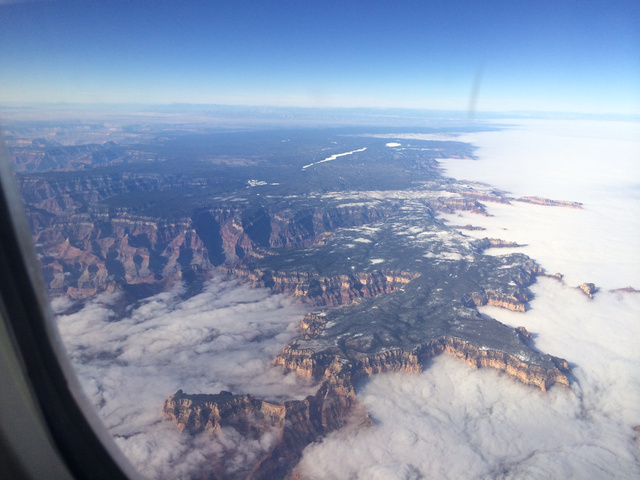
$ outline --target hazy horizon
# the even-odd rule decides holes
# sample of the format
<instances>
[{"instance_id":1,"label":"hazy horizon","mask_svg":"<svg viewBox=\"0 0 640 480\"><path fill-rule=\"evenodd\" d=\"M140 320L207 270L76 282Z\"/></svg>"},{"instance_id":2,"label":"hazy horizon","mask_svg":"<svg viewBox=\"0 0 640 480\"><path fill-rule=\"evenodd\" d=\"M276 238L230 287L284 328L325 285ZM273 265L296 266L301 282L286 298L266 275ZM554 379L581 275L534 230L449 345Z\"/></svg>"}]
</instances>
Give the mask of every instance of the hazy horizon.
<instances>
[{"instance_id":1,"label":"hazy horizon","mask_svg":"<svg viewBox=\"0 0 640 480\"><path fill-rule=\"evenodd\" d=\"M445 4L419 3L394 5L383 2L354 2L347 4L286 1L268 5L251 2L123 2L54 2L7 1L0 3L0 62L5 66L0 73L0 102L163 103L328 107L418 108L439 110L474 111L567 111L602 114L640 114L640 29L636 28L640 10L638 3L622 1L572 4L547 1L532 4L460 1Z\"/></svg>"}]
</instances>

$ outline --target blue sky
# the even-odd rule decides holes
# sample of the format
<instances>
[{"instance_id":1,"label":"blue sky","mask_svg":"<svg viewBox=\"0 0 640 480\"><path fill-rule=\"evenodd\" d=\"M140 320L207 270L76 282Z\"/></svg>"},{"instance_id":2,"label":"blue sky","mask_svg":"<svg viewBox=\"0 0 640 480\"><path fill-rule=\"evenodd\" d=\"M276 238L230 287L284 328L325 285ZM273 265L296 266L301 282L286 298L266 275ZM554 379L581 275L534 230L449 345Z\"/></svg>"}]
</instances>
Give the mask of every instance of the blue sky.
<instances>
[{"instance_id":1,"label":"blue sky","mask_svg":"<svg viewBox=\"0 0 640 480\"><path fill-rule=\"evenodd\" d=\"M477 109L488 111L564 111L590 113L640 113L640 1L431 1L413 2L391 1L200 1L66 1L23 2L0 0L0 102L158 103L198 103L330 107L398 107L459 110L468 108L475 79L479 79Z\"/></svg>"}]
</instances>

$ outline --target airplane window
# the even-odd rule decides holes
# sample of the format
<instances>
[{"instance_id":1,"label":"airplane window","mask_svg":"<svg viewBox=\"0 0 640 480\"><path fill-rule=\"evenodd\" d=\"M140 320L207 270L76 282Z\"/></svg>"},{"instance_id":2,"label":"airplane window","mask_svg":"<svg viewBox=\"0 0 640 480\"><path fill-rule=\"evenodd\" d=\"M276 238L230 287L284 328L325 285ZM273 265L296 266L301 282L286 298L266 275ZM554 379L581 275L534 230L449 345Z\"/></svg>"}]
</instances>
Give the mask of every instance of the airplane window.
<instances>
[{"instance_id":1,"label":"airplane window","mask_svg":"<svg viewBox=\"0 0 640 480\"><path fill-rule=\"evenodd\" d=\"M0 478L211 479L630 478L639 477L640 331L640 244L640 6L629 2L530 5L458 1L446 5L357 2L336 5L314 2L51 2L0 1L1 224L0 251Z\"/></svg>"}]
</instances>

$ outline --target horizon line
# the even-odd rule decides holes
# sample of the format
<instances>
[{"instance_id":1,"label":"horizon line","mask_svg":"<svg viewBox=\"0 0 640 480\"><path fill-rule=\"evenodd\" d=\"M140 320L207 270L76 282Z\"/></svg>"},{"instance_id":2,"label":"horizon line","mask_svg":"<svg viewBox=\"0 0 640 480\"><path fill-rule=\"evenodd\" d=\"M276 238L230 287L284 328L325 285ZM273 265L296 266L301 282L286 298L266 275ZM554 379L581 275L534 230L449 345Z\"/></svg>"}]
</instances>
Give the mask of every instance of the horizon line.
<instances>
[{"instance_id":1,"label":"horizon line","mask_svg":"<svg viewBox=\"0 0 640 480\"><path fill-rule=\"evenodd\" d=\"M210 108L243 110L260 109L269 109L282 111L323 112L337 111L346 113L369 112L390 112L439 115L448 114L453 114L467 117L470 112L466 109L440 109L419 107L357 106L309 106L262 104L191 103L187 102L156 103L134 102L47 102L35 101L31 102L13 101L0 101L0 109L9 110L17 109L58 108L65 108L82 110L118 108L138 108L149 109L178 108L195 109ZM617 118L636 121L640 121L640 112L635 113L601 112L586 112L551 110L474 110L474 116L507 118L511 116L539 118L559 117L612 119ZM476 118L476 120L483 120L488 118ZM471 123L474 120L465 119Z\"/></svg>"}]
</instances>

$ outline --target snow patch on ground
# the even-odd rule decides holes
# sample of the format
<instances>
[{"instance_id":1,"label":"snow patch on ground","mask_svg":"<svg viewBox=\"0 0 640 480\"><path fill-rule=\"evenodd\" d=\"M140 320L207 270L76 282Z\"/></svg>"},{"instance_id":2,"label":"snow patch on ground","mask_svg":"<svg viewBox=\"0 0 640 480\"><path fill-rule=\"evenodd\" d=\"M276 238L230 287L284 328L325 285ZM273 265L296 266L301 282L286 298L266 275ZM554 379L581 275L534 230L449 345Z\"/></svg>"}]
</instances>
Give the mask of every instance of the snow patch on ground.
<instances>
[{"instance_id":1,"label":"snow patch on ground","mask_svg":"<svg viewBox=\"0 0 640 480\"><path fill-rule=\"evenodd\" d=\"M318 164L333 161L340 157L345 156L364 151L368 148L365 147L363 148L339 154L335 154L328 157L323 160L306 165L302 167L303 170Z\"/></svg>"}]
</instances>

